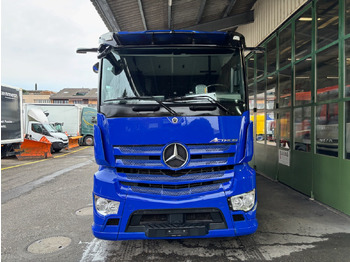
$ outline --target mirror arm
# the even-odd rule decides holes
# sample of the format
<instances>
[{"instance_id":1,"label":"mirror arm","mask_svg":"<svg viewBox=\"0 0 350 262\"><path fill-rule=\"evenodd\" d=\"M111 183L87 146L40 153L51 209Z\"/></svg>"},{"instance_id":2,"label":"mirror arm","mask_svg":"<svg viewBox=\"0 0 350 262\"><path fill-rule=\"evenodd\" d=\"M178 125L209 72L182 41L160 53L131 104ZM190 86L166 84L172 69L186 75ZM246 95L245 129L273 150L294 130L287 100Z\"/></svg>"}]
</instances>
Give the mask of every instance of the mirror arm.
<instances>
[{"instance_id":1,"label":"mirror arm","mask_svg":"<svg viewBox=\"0 0 350 262\"><path fill-rule=\"evenodd\" d=\"M97 52L98 50L98 48L77 48L76 53L82 54L86 54L88 52Z\"/></svg>"}]
</instances>

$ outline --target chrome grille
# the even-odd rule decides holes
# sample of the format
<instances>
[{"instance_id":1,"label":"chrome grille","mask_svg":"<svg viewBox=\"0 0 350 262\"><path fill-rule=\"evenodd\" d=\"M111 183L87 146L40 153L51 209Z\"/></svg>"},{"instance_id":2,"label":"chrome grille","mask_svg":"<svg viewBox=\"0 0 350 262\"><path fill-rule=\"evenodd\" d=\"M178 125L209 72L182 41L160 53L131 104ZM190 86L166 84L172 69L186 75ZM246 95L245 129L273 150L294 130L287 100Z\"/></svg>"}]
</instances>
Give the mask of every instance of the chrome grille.
<instances>
[{"instance_id":1,"label":"chrome grille","mask_svg":"<svg viewBox=\"0 0 350 262\"><path fill-rule=\"evenodd\" d=\"M121 160L123 164L123 165L128 166L133 166L150 167L157 167L161 168L164 167L160 160L152 160L134 159L123 159Z\"/></svg>"},{"instance_id":2,"label":"chrome grille","mask_svg":"<svg viewBox=\"0 0 350 262\"><path fill-rule=\"evenodd\" d=\"M162 159L163 151L166 145L123 145L117 146L114 146L114 154L117 167L124 168L122 167L135 168L168 168L164 163ZM232 165L234 156L236 151L236 143L214 143L210 144L189 144L185 146L189 149L190 161L185 168L190 168L214 166Z\"/></svg>"},{"instance_id":3,"label":"chrome grille","mask_svg":"<svg viewBox=\"0 0 350 262\"><path fill-rule=\"evenodd\" d=\"M229 144L201 144L197 145L193 144L194 145L188 145L188 147L190 151L192 154L196 154L205 152L205 153L209 152L211 153L224 152L229 150L232 145L236 145L231 143Z\"/></svg>"},{"instance_id":4,"label":"chrome grille","mask_svg":"<svg viewBox=\"0 0 350 262\"><path fill-rule=\"evenodd\" d=\"M191 160L187 166L190 167L200 166L203 165L207 166L212 165L223 165L227 164L228 160L228 158L221 158L217 159L214 159L216 160L210 159L201 159Z\"/></svg>"},{"instance_id":5,"label":"chrome grille","mask_svg":"<svg viewBox=\"0 0 350 262\"><path fill-rule=\"evenodd\" d=\"M177 177L170 176L166 175L156 175L136 174L131 174L127 173L125 177L129 180L146 181L159 181L170 182L185 181L202 180L206 180L224 177L225 171L221 171L219 172L205 173L201 173L185 175Z\"/></svg>"},{"instance_id":6,"label":"chrome grille","mask_svg":"<svg viewBox=\"0 0 350 262\"><path fill-rule=\"evenodd\" d=\"M229 181L231 179L223 179L225 180L220 180L204 182L197 183L183 184L178 185L160 184L153 184L137 183L121 182L121 185L126 186L134 192L140 193L151 194L171 196L178 196L194 194L205 192L218 190L222 184Z\"/></svg>"},{"instance_id":7,"label":"chrome grille","mask_svg":"<svg viewBox=\"0 0 350 262\"><path fill-rule=\"evenodd\" d=\"M138 154L142 155L149 154L160 154L163 147L163 145L151 145L147 146L116 146L114 147L119 149L121 153L126 154Z\"/></svg>"},{"instance_id":8,"label":"chrome grille","mask_svg":"<svg viewBox=\"0 0 350 262\"><path fill-rule=\"evenodd\" d=\"M213 184L215 185L202 186L197 188L188 189L190 188L175 190L156 188L146 188L134 186L131 186L130 189L134 192L138 193L151 194L159 195L174 196L180 196L189 195L193 194L206 192L211 191L215 191L219 189L221 185L217 184Z\"/></svg>"}]
</instances>

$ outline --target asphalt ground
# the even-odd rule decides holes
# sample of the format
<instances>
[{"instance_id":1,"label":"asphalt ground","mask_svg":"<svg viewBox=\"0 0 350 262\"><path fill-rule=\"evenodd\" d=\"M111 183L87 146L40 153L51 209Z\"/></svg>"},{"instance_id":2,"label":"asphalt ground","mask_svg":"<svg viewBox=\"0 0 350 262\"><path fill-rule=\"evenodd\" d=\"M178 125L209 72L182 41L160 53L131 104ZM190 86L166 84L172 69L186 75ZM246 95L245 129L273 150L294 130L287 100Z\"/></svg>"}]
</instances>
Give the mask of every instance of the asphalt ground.
<instances>
[{"instance_id":1,"label":"asphalt ground","mask_svg":"<svg viewBox=\"0 0 350 262\"><path fill-rule=\"evenodd\" d=\"M98 168L94 161L92 147L80 147L69 151L54 154L54 158L36 161L19 161L14 158L1 160L1 186L2 190L1 207L1 261L174 261L198 262L209 261L350 261L350 217L318 203L284 185L270 180L260 175L257 176L257 191L259 203L257 213L259 228L255 234L247 236L226 238L173 240L104 241L94 238L91 232L92 216L92 192L93 175Z\"/></svg>"}]
</instances>

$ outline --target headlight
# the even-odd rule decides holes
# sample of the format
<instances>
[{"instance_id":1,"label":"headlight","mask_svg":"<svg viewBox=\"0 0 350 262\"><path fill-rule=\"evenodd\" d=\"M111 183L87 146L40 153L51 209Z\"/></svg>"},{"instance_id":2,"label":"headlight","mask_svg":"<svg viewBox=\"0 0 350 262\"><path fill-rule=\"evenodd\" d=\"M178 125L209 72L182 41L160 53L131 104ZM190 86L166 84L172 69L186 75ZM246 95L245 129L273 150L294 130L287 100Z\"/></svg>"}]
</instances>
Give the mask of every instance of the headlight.
<instances>
[{"instance_id":1,"label":"headlight","mask_svg":"<svg viewBox=\"0 0 350 262\"><path fill-rule=\"evenodd\" d=\"M117 214L119 209L120 203L120 202L107 199L100 197L95 195L95 207L98 213L101 215L105 216L111 214Z\"/></svg>"},{"instance_id":2,"label":"headlight","mask_svg":"<svg viewBox=\"0 0 350 262\"><path fill-rule=\"evenodd\" d=\"M240 210L247 211L251 210L254 206L255 200L255 189L251 191L246 193L230 197L229 200L230 205L232 210L235 211Z\"/></svg>"}]
</instances>

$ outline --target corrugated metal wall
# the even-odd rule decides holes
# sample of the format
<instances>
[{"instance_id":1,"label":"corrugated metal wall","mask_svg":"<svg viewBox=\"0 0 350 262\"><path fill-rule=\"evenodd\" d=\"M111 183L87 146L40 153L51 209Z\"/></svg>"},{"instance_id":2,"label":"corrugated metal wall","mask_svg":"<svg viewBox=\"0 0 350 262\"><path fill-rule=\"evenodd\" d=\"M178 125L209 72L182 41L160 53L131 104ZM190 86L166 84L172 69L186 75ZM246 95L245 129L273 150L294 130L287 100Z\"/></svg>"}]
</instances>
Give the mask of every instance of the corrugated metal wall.
<instances>
[{"instance_id":1,"label":"corrugated metal wall","mask_svg":"<svg viewBox=\"0 0 350 262\"><path fill-rule=\"evenodd\" d=\"M285 21L299 8L309 0L258 0L253 8L255 13L254 23L243 25L238 27L237 31L245 36L246 40L247 46L256 46L260 43L281 25Z\"/></svg>"}]
</instances>

